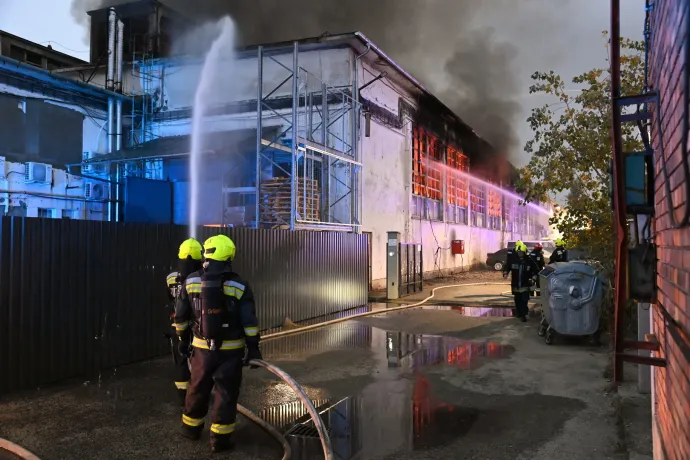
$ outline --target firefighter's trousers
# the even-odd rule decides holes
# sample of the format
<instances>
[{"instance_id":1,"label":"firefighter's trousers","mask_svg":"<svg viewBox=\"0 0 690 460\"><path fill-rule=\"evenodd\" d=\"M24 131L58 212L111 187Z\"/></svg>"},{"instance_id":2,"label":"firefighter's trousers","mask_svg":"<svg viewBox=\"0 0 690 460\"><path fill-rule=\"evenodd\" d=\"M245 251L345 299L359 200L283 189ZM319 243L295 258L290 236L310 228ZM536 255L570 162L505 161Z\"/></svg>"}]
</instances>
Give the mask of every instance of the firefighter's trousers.
<instances>
[{"instance_id":1,"label":"firefighter's trousers","mask_svg":"<svg viewBox=\"0 0 690 460\"><path fill-rule=\"evenodd\" d=\"M187 390L190 378L190 372L187 357L180 355L178 350L179 338L174 334L172 352L176 356L175 379L175 385L179 393L184 394Z\"/></svg>"},{"instance_id":2,"label":"firefighter's trousers","mask_svg":"<svg viewBox=\"0 0 690 460\"><path fill-rule=\"evenodd\" d=\"M215 387L214 401L210 416L212 443L214 438L229 438L234 431L236 418L237 404L242 378L244 350L225 350L212 351L195 347L190 359L191 365L191 379L188 387L184 413L182 419L184 428L189 431L199 433L203 427L205 417L208 411L211 392Z\"/></svg>"},{"instance_id":3,"label":"firefighter's trousers","mask_svg":"<svg viewBox=\"0 0 690 460\"><path fill-rule=\"evenodd\" d=\"M528 304L530 296L530 291L524 291L522 292L514 292L515 309L518 317L527 317L529 313L529 306Z\"/></svg>"}]
</instances>

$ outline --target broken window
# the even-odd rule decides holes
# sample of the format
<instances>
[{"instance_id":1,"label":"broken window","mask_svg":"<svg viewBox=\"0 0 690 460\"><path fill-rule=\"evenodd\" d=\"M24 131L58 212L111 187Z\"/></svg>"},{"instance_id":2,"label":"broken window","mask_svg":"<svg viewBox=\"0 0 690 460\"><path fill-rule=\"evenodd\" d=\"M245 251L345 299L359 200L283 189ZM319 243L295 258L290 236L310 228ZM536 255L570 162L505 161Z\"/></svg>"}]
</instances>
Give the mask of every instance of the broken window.
<instances>
[{"instance_id":1,"label":"broken window","mask_svg":"<svg viewBox=\"0 0 690 460\"><path fill-rule=\"evenodd\" d=\"M482 228L486 227L486 195L483 185L475 184L470 183L470 209L471 225Z\"/></svg>"},{"instance_id":2,"label":"broken window","mask_svg":"<svg viewBox=\"0 0 690 460\"><path fill-rule=\"evenodd\" d=\"M436 137L419 127L413 127L412 185L413 201L413 217L434 220L443 220L442 208L443 192L443 162L445 154L445 147Z\"/></svg>"},{"instance_id":3,"label":"broken window","mask_svg":"<svg viewBox=\"0 0 690 460\"><path fill-rule=\"evenodd\" d=\"M467 173L469 168L468 159L462 152L452 147L448 147L447 152L447 191L448 213L448 221L467 225L468 191L468 180Z\"/></svg>"},{"instance_id":4,"label":"broken window","mask_svg":"<svg viewBox=\"0 0 690 460\"><path fill-rule=\"evenodd\" d=\"M492 188L489 188L488 193L488 228L495 230L501 230L502 201L502 196L501 192Z\"/></svg>"}]
</instances>

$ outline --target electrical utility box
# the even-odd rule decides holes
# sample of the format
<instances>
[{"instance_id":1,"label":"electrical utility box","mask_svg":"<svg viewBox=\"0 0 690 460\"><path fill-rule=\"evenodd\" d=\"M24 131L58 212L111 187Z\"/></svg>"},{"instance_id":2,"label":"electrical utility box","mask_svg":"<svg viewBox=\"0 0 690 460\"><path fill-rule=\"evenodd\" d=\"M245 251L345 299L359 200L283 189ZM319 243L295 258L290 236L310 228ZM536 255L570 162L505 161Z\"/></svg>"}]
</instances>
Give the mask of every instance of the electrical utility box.
<instances>
[{"instance_id":1,"label":"electrical utility box","mask_svg":"<svg viewBox=\"0 0 690 460\"><path fill-rule=\"evenodd\" d=\"M465 247L464 240L452 240L451 245L451 254L456 255L464 255L465 253Z\"/></svg>"},{"instance_id":2,"label":"electrical utility box","mask_svg":"<svg viewBox=\"0 0 690 460\"><path fill-rule=\"evenodd\" d=\"M387 232L386 257L386 283L387 299L398 299L400 295L399 277L400 271L400 232Z\"/></svg>"}]
</instances>

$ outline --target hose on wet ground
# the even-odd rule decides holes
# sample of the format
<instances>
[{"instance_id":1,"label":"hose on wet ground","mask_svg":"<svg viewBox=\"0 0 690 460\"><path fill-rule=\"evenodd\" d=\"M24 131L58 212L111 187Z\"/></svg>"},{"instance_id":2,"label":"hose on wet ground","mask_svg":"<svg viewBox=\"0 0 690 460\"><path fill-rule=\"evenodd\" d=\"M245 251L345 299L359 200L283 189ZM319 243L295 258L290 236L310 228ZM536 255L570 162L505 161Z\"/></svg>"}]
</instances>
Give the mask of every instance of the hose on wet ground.
<instances>
[{"instance_id":1,"label":"hose on wet ground","mask_svg":"<svg viewBox=\"0 0 690 460\"><path fill-rule=\"evenodd\" d=\"M255 423L278 441L282 445L283 451L283 455L282 460L289 460L291 457L291 447L283 435L274 427L243 406L238 403L237 406L237 411L248 419Z\"/></svg>"},{"instance_id":2,"label":"hose on wet ground","mask_svg":"<svg viewBox=\"0 0 690 460\"><path fill-rule=\"evenodd\" d=\"M10 458L19 458L25 460L40 460L37 456L25 449L5 439L0 438L0 458L3 451L4 452L10 452Z\"/></svg>"},{"instance_id":3,"label":"hose on wet ground","mask_svg":"<svg viewBox=\"0 0 690 460\"><path fill-rule=\"evenodd\" d=\"M261 367L276 375L293 389L309 413L318 432L326 460L334 459L329 435L323 421L306 393L296 381L281 369L262 360L252 360L250 364ZM392 308L361 313L302 327L292 330L279 332L266 335L262 340L270 340L282 337L301 333L354 319L370 316L415 308L419 307L435 297L436 291L453 287L499 285L504 285L508 283L468 283L439 286L432 289L431 295L420 301L412 304ZM258 425L277 440L282 446L284 451L283 460L289 460L291 456L291 447L283 435L271 425L260 418L243 406L237 404L238 411L244 416ZM35 455L7 441L0 439L0 449L5 449L28 460L40 460Z\"/></svg>"},{"instance_id":4,"label":"hose on wet ground","mask_svg":"<svg viewBox=\"0 0 690 460\"><path fill-rule=\"evenodd\" d=\"M331 320L286 331L282 331L266 335L262 337L262 341L271 340L290 335L301 333L320 328L343 322L359 318L376 315L405 310L419 307L435 297L436 290L438 290L456 287L482 286L491 285L508 285L509 283L482 282L484 283L473 283L455 284L440 286L432 289L430 296L418 302L412 304L380 310L374 310L367 312L346 316Z\"/></svg>"},{"instance_id":5,"label":"hose on wet ground","mask_svg":"<svg viewBox=\"0 0 690 460\"><path fill-rule=\"evenodd\" d=\"M392 308L361 313L302 327L296 329L268 334L261 339L264 341L301 333L354 319L392 312L405 310L419 307L435 297L436 291L455 287L497 285L504 285L508 283L469 283L446 285L433 288L430 295L421 301L411 304ZM329 435L323 421L308 396L297 382L286 373L277 367L261 360L253 360L249 363L263 368L274 374L290 386L307 409L311 417L319 435L326 460L333 460L333 454ZM238 403L238 411L247 418L256 423L276 439L283 447L284 453L283 460L288 460L291 456L291 448L285 437L272 426Z\"/></svg>"}]
</instances>

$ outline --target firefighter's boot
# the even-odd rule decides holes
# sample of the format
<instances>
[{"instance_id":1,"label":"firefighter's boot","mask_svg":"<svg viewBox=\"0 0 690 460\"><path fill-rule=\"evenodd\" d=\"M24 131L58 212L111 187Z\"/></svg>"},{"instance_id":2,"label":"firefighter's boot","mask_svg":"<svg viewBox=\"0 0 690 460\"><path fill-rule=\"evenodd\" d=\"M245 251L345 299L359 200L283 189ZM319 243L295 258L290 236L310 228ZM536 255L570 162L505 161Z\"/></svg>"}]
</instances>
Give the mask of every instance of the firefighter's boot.
<instances>
[{"instance_id":1,"label":"firefighter's boot","mask_svg":"<svg viewBox=\"0 0 690 460\"><path fill-rule=\"evenodd\" d=\"M214 453L218 453L228 451L234 449L235 446L231 434L226 435L222 435L212 434L210 439L211 451Z\"/></svg>"}]
</instances>

